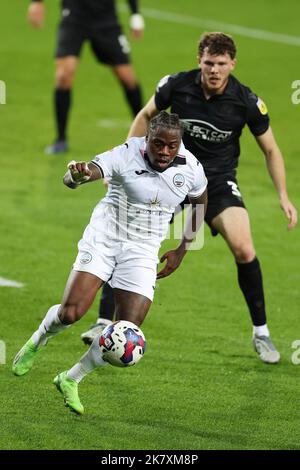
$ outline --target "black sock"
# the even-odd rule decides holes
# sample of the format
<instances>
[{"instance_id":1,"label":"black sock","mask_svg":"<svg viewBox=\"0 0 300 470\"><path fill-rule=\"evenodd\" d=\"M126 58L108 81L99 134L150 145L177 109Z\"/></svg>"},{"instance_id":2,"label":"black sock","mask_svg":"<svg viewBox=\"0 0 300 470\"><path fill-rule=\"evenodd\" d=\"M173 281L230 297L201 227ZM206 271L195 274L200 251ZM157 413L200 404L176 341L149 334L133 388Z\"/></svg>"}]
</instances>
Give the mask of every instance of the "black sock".
<instances>
[{"instance_id":1,"label":"black sock","mask_svg":"<svg viewBox=\"0 0 300 470\"><path fill-rule=\"evenodd\" d=\"M127 101L132 113L133 117L136 116L143 106L142 99L142 95L140 86L137 83L137 85L134 89L130 89L126 87L126 86L123 82L122 84L126 98Z\"/></svg>"},{"instance_id":2,"label":"black sock","mask_svg":"<svg viewBox=\"0 0 300 470\"><path fill-rule=\"evenodd\" d=\"M102 290L102 294L99 307L99 318L107 319L113 321L115 309L114 295L113 290L110 285L107 283L103 286Z\"/></svg>"},{"instance_id":3,"label":"black sock","mask_svg":"<svg viewBox=\"0 0 300 470\"><path fill-rule=\"evenodd\" d=\"M55 115L57 128L57 140L66 140L66 130L68 114L70 108L71 102L71 90L59 89L55 89L54 96Z\"/></svg>"},{"instance_id":4,"label":"black sock","mask_svg":"<svg viewBox=\"0 0 300 470\"><path fill-rule=\"evenodd\" d=\"M253 324L253 325L258 326L266 324L266 318L264 294L263 287L262 274L259 262L257 258L256 258L251 262L243 264L237 263L238 275L238 279L239 285L243 293L249 309Z\"/></svg>"}]
</instances>

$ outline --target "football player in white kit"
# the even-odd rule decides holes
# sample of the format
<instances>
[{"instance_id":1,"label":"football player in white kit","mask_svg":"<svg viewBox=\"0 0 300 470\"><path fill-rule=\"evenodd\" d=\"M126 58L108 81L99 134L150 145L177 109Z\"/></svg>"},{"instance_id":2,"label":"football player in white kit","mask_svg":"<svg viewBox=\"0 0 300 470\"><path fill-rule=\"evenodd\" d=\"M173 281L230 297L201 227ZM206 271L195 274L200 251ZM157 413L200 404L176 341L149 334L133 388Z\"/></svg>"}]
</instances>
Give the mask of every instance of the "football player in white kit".
<instances>
[{"instance_id":1,"label":"football player in white kit","mask_svg":"<svg viewBox=\"0 0 300 470\"><path fill-rule=\"evenodd\" d=\"M31 368L38 352L45 346L49 339L81 318L90 307L98 291L105 282L109 282L114 291L116 303L116 319L130 321L139 326L143 321L152 303L156 279L168 276L179 266L198 230L203 223L207 201L207 182L202 166L190 152L186 150L181 140L183 129L177 115L163 111L151 120L147 137L131 138L124 144L97 156L90 162L70 162L63 183L73 189L84 183L104 178L110 183L108 193L97 205L78 245L78 254L66 286L61 304L52 306L38 328L15 357L12 370L17 377L26 374ZM81 415L84 411L78 395L78 383L95 368L106 364L99 350L99 334L85 355L70 370L60 373L53 381L64 397L65 404L73 411ZM166 238L170 220L176 207L187 196L191 199L191 211L180 244L176 249L168 251L160 258L167 263L157 275L158 252L162 241Z\"/></svg>"}]
</instances>

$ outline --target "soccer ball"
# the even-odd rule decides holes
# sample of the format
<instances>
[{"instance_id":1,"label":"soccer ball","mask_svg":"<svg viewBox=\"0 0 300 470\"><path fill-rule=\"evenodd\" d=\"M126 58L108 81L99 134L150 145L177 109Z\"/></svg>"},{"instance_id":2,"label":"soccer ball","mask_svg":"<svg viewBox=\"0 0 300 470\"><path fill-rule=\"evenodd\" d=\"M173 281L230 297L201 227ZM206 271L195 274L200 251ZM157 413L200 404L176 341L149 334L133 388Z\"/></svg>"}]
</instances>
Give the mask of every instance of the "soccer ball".
<instances>
[{"instance_id":1,"label":"soccer ball","mask_svg":"<svg viewBox=\"0 0 300 470\"><path fill-rule=\"evenodd\" d=\"M104 360L112 365L119 367L125 367L134 365L142 358L145 351L146 343L145 337L140 328L131 322L120 320L122 321L117 321L107 326L102 333L99 340L99 346Z\"/></svg>"}]
</instances>

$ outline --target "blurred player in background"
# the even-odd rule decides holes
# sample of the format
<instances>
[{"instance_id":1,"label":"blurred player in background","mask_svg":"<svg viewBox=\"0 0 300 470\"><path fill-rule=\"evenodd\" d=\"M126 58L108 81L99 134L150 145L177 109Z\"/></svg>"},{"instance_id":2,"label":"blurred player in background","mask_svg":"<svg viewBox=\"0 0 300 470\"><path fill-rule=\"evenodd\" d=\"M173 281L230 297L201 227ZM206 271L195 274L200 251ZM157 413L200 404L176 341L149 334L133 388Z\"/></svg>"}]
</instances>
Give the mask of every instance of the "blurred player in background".
<instances>
[{"instance_id":1,"label":"blurred player in background","mask_svg":"<svg viewBox=\"0 0 300 470\"><path fill-rule=\"evenodd\" d=\"M81 49L85 41L89 41L93 51L98 61L110 66L122 87L131 112L135 116L142 107L142 97L141 90L130 61L130 48L126 37L123 33L116 14L115 0L62 0L62 18L58 28L56 54L56 69L54 99L55 117L57 132L56 141L46 149L46 153L50 154L68 151L67 129L68 119L71 103L71 93L76 70L79 60ZM127 0L131 11L130 26L134 38L139 39L143 36L144 26L144 21L138 9L138 0ZM32 0L28 10L28 19L33 27L39 28L43 26L45 18L45 7L42 0Z\"/></svg>"},{"instance_id":2,"label":"blurred player in background","mask_svg":"<svg viewBox=\"0 0 300 470\"><path fill-rule=\"evenodd\" d=\"M110 183L108 192L95 208L90 221L78 245L78 254L65 289L61 304L51 306L39 327L15 357L13 371L18 377L26 374L31 368L38 352L47 344L48 340L81 318L89 308L102 284L108 281L115 293L117 319L130 321L139 326L143 321L153 301L156 279L168 276L179 267L192 241L203 223L207 200L206 190L207 182L202 166L181 142L183 128L177 115L163 111L151 120L147 138L133 138L109 151L96 156L91 162L70 162L63 183L74 190L81 184L97 180L105 177ZM60 373L54 380L55 385L62 392L66 405L81 415L84 411L78 395L78 384L86 375L97 367L105 365L99 345L99 334L85 355L70 370ZM176 207L187 195L192 207L181 241L177 248L169 251L162 256L161 261L167 260L165 265L157 275L158 253L161 243L167 236L170 220Z\"/></svg>"},{"instance_id":3,"label":"blurred player in background","mask_svg":"<svg viewBox=\"0 0 300 470\"><path fill-rule=\"evenodd\" d=\"M239 139L246 123L255 138L265 157L267 167L278 195L280 205L289 221L288 230L292 229L297 223L297 212L287 194L284 160L271 130L267 108L263 101L248 88L231 75L236 63L236 47L232 37L222 33L207 33L200 40L198 50L199 65L201 68L164 77L159 83L155 94L135 119L128 136L140 136L146 133L149 120L161 110L171 107L171 111L178 114L185 127L183 139L185 145L198 159L204 167L208 180L208 206L205 220L211 228L212 235L221 234L233 254L237 268L238 283L248 306L253 325L253 345L261 360L267 363L278 363L280 355L270 338L266 315L262 274L253 243L248 212L245 207L236 177L240 147ZM89 343L94 335L111 321L114 313L113 300L109 286L106 286L106 298L111 298L101 310L101 317L96 325L81 335L84 342Z\"/></svg>"}]
</instances>

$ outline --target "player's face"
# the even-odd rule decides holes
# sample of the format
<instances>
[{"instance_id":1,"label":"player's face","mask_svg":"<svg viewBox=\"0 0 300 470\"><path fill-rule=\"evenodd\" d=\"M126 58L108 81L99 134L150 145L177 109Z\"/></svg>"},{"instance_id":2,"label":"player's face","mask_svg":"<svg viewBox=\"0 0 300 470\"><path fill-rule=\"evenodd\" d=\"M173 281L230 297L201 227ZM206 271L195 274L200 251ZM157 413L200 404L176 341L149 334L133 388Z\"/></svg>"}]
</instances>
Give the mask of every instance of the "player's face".
<instances>
[{"instance_id":1,"label":"player's face","mask_svg":"<svg viewBox=\"0 0 300 470\"><path fill-rule=\"evenodd\" d=\"M214 94L218 94L223 93L227 83L229 75L234 68L236 63L235 59L231 59L230 55L227 53L223 55L212 55L205 51L201 58L199 58L199 62L201 69L201 82L203 89L209 93Z\"/></svg>"},{"instance_id":2,"label":"player's face","mask_svg":"<svg viewBox=\"0 0 300 470\"><path fill-rule=\"evenodd\" d=\"M181 141L181 135L179 130L172 130L163 128L159 128L158 130L153 133L149 133L147 140L146 152L153 168L161 171L166 169L174 159L178 153Z\"/></svg>"}]
</instances>

